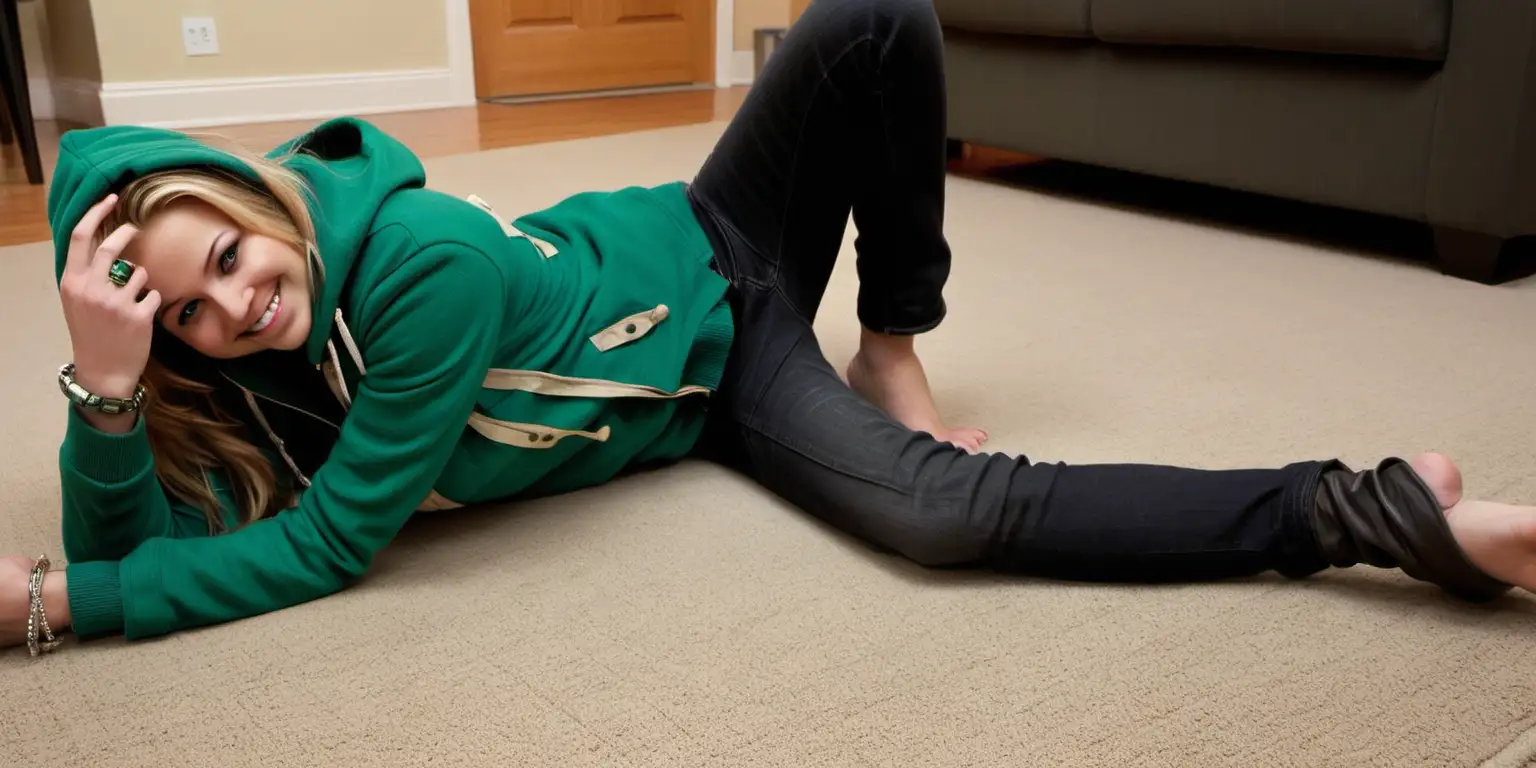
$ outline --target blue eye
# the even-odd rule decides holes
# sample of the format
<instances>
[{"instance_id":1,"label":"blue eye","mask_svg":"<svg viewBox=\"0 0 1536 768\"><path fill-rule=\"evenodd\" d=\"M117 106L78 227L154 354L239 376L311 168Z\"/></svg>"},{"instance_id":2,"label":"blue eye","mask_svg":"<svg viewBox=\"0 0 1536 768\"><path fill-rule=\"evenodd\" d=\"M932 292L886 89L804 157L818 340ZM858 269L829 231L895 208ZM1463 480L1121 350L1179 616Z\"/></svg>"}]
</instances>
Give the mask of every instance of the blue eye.
<instances>
[{"instance_id":1,"label":"blue eye","mask_svg":"<svg viewBox=\"0 0 1536 768\"><path fill-rule=\"evenodd\" d=\"M186 303L178 314L177 321L179 325L184 325L194 317L200 305L200 300L191 300Z\"/></svg>"},{"instance_id":2,"label":"blue eye","mask_svg":"<svg viewBox=\"0 0 1536 768\"><path fill-rule=\"evenodd\" d=\"M238 254L238 241L232 244L220 255L219 266L222 272L227 273L234 267Z\"/></svg>"}]
</instances>

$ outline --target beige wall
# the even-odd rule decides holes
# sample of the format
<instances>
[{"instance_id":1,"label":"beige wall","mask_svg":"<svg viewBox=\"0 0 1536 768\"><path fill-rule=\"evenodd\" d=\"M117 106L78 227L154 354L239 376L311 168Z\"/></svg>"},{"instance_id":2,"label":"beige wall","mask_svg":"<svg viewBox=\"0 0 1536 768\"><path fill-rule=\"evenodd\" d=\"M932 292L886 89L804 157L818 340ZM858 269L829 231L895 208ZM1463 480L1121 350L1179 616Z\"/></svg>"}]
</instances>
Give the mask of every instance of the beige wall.
<instances>
[{"instance_id":1,"label":"beige wall","mask_svg":"<svg viewBox=\"0 0 1536 768\"><path fill-rule=\"evenodd\" d=\"M438 68L448 67L444 0L92 0L99 41L101 79L106 82L154 81ZM188 57L182 44L180 19L184 16L210 16L215 19L220 51L219 55ZM84 4L88 0L48 0Z\"/></svg>"},{"instance_id":2,"label":"beige wall","mask_svg":"<svg viewBox=\"0 0 1536 768\"><path fill-rule=\"evenodd\" d=\"M91 11L90 0L46 0L46 16L52 76L99 82L101 76L101 69L94 24Z\"/></svg>"},{"instance_id":3,"label":"beige wall","mask_svg":"<svg viewBox=\"0 0 1536 768\"><path fill-rule=\"evenodd\" d=\"M734 49L740 51L753 51L753 31L758 28L785 27L789 24L790 8L790 0L735 0L734 9Z\"/></svg>"},{"instance_id":4,"label":"beige wall","mask_svg":"<svg viewBox=\"0 0 1536 768\"><path fill-rule=\"evenodd\" d=\"M25 66L29 79L35 80L48 78L51 69L50 42L48 38L48 30L45 4L40 2L29 2L18 5L18 12Z\"/></svg>"}]
</instances>

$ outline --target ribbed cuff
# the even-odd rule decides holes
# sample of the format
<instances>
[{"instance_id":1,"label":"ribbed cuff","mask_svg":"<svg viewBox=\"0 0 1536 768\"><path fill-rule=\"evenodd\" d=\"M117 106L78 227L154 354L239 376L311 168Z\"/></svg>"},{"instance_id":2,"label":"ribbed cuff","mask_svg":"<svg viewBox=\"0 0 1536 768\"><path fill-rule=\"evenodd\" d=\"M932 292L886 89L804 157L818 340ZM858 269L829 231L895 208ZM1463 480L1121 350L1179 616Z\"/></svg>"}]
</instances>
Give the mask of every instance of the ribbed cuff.
<instances>
[{"instance_id":1,"label":"ribbed cuff","mask_svg":"<svg viewBox=\"0 0 1536 768\"><path fill-rule=\"evenodd\" d=\"M152 458L143 418L137 418L131 431L121 434L110 434L97 429L82 416L77 408L71 405L69 418L62 450L63 458L83 476L103 484L115 484L129 481L142 475L152 467Z\"/></svg>"},{"instance_id":2,"label":"ribbed cuff","mask_svg":"<svg viewBox=\"0 0 1536 768\"><path fill-rule=\"evenodd\" d=\"M121 633L124 628L124 620L118 561L95 561L68 565L67 572L67 585L73 632L82 637L98 636Z\"/></svg>"}]
</instances>

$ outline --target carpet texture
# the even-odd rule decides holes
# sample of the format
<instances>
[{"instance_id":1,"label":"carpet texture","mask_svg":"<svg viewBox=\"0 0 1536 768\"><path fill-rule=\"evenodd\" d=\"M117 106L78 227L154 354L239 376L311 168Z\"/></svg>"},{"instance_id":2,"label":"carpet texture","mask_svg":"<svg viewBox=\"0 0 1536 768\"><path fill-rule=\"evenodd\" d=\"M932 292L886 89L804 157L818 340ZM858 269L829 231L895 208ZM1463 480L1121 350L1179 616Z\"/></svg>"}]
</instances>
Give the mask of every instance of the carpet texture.
<instances>
[{"instance_id":1,"label":"carpet texture","mask_svg":"<svg viewBox=\"0 0 1536 768\"><path fill-rule=\"evenodd\" d=\"M74 642L42 661L15 650L0 655L0 764L92 766L489 765L616 766L1251 766L1528 766L1536 747L1536 600L1523 593L1473 608L1396 573L1355 567L1296 583L1272 576L1230 583L1147 587L1068 584L981 574L930 573L865 549L724 470L694 462L557 499L417 519L355 589L286 611L148 642ZM1000 184L953 178L947 227L955 250L951 319L921 344L942 409L956 420L989 428L994 449L1046 461L1175 463L1221 469L1339 456L1356 465L1432 448L1460 459L1471 495L1536 504L1536 279L1492 288L1443 277L1427 266L1043 194ZM4 341L0 553L59 552L56 452L66 414L53 375L69 353L45 244L0 250L0 335ZM429 161L433 187L483 197L504 212L531 210L581 190L687 179L703 160L721 126L705 125ZM852 259L840 265L817 329L839 367L856 348Z\"/></svg>"}]
</instances>

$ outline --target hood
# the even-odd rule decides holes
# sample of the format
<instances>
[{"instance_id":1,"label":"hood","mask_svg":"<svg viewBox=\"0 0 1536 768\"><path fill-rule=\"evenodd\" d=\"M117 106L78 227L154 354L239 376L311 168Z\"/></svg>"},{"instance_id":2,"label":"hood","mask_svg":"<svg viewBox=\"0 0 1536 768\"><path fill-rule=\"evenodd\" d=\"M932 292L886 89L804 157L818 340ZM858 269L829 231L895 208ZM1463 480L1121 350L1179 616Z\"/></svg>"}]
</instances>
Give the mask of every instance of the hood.
<instances>
[{"instance_id":1,"label":"hood","mask_svg":"<svg viewBox=\"0 0 1536 768\"><path fill-rule=\"evenodd\" d=\"M365 121L345 117L329 121L267 153L300 174L311 187L310 210L317 234L316 245L324 273L323 285L313 286L313 324L304 351L311 365L320 363L349 272L366 243L374 217L387 198L398 190L425 186L425 172L416 156L404 146ZM239 158L180 132L127 125L71 131L61 138L58 161L48 199L48 218L54 235L56 276L62 275L72 230L92 205L144 174L172 169L198 167L221 169L258 184L256 174Z\"/></svg>"}]
</instances>

